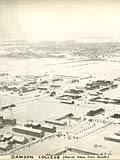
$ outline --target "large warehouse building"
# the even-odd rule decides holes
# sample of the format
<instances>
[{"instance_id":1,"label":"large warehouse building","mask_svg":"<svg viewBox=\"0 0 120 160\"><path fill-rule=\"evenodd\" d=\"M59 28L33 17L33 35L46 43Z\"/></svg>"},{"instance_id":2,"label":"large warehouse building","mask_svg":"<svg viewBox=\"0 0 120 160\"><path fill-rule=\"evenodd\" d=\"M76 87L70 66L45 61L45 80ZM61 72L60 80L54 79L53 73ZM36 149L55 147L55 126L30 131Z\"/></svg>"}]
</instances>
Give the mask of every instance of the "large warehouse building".
<instances>
[{"instance_id":1,"label":"large warehouse building","mask_svg":"<svg viewBox=\"0 0 120 160\"><path fill-rule=\"evenodd\" d=\"M44 137L45 133L44 131L36 129L26 127L22 126L18 126L12 129L15 133L16 132L28 135L33 136L39 137L40 138Z\"/></svg>"}]
</instances>

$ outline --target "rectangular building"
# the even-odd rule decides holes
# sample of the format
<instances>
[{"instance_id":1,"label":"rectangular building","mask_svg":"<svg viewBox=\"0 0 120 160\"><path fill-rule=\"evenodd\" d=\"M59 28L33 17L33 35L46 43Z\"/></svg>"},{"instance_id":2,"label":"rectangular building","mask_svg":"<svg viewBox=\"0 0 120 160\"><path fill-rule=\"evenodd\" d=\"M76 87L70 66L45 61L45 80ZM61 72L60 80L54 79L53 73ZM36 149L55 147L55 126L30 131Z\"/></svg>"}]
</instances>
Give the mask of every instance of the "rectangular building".
<instances>
[{"instance_id":1,"label":"rectangular building","mask_svg":"<svg viewBox=\"0 0 120 160\"><path fill-rule=\"evenodd\" d=\"M110 135L112 136L104 137L104 140L106 140L114 142L120 143L120 137L116 135Z\"/></svg>"},{"instance_id":2,"label":"rectangular building","mask_svg":"<svg viewBox=\"0 0 120 160\"><path fill-rule=\"evenodd\" d=\"M21 144L25 144L29 141L28 140L26 137L14 136L13 137L11 140L15 143Z\"/></svg>"},{"instance_id":3,"label":"rectangular building","mask_svg":"<svg viewBox=\"0 0 120 160\"><path fill-rule=\"evenodd\" d=\"M45 124L41 124L41 128L40 129L46 132L51 132L52 133L56 132L56 127L54 126L49 125Z\"/></svg>"},{"instance_id":4,"label":"rectangular building","mask_svg":"<svg viewBox=\"0 0 120 160\"><path fill-rule=\"evenodd\" d=\"M54 120L50 119L52 120L47 120L44 122L56 125L63 126L67 125L67 123L66 122L62 122L57 120Z\"/></svg>"},{"instance_id":5,"label":"rectangular building","mask_svg":"<svg viewBox=\"0 0 120 160\"><path fill-rule=\"evenodd\" d=\"M45 133L44 131L36 129L26 127L22 126L18 126L12 129L14 132L18 132L19 133L28 135L33 136L39 137L40 138L44 137Z\"/></svg>"}]
</instances>

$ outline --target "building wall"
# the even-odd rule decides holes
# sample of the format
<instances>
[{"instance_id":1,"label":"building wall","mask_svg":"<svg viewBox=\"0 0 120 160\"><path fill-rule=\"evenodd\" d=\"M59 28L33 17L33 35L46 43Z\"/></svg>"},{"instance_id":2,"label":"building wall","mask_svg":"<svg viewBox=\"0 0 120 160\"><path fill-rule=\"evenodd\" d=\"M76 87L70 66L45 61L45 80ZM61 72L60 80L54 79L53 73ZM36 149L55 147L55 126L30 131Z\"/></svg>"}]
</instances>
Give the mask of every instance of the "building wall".
<instances>
[{"instance_id":1,"label":"building wall","mask_svg":"<svg viewBox=\"0 0 120 160\"><path fill-rule=\"evenodd\" d=\"M25 130L18 128L15 128L11 129L15 132L16 132L28 135L35 136L40 138L44 137L45 134L44 131L41 131L41 133L37 132L33 132L31 129L31 131L27 130Z\"/></svg>"}]
</instances>

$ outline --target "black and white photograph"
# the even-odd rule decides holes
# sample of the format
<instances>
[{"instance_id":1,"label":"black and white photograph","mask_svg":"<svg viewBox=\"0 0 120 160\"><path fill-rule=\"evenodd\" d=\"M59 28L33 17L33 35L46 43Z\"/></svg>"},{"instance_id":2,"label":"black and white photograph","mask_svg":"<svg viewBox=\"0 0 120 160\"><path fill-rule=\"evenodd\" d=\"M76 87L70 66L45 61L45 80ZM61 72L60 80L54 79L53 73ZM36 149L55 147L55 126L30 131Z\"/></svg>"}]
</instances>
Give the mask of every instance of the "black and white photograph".
<instances>
[{"instance_id":1,"label":"black and white photograph","mask_svg":"<svg viewBox=\"0 0 120 160\"><path fill-rule=\"evenodd\" d=\"M116 156L119 160L120 150L120 0L40 0L0 0L0 160L7 156L11 159L34 159L36 155L38 159L96 159L111 159Z\"/></svg>"}]
</instances>

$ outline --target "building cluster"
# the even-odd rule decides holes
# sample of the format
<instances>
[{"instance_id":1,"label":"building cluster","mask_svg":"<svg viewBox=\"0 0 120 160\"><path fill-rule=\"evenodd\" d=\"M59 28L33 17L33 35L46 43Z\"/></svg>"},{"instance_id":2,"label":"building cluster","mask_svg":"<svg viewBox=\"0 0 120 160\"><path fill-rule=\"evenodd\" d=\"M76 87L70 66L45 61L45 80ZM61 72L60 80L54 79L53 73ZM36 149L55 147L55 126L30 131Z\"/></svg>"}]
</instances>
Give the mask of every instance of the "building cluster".
<instances>
[{"instance_id":1,"label":"building cluster","mask_svg":"<svg viewBox=\"0 0 120 160\"><path fill-rule=\"evenodd\" d=\"M105 87L107 89L108 88L112 85L113 85L113 81L105 80L96 80L98 81L93 81L89 83L86 84L86 89L92 90L95 89L99 89L99 88L103 90L100 91L104 91L103 88L103 86L105 90ZM109 87L108 87L108 86L109 86ZM102 87L102 88L101 88L101 87Z\"/></svg>"},{"instance_id":2,"label":"building cluster","mask_svg":"<svg viewBox=\"0 0 120 160\"><path fill-rule=\"evenodd\" d=\"M56 127L51 125L47 125L46 123L42 124L32 121L28 121L25 125L24 123L24 126L27 127L35 129L41 130L45 132L49 132L52 133L56 132Z\"/></svg>"},{"instance_id":3,"label":"building cluster","mask_svg":"<svg viewBox=\"0 0 120 160\"><path fill-rule=\"evenodd\" d=\"M103 103L108 104L118 104L119 106L120 102L120 99L115 99L107 98L103 98L98 96L98 97L91 98L90 101Z\"/></svg>"},{"instance_id":4,"label":"building cluster","mask_svg":"<svg viewBox=\"0 0 120 160\"><path fill-rule=\"evenodd\" d=\"M49 96L54 97L60 101L62 103L74 104L76 100L83 99L81 98L85 99L84 95L86 95L86 99L89 95L91 96L90 101L108 103L114 103L119 104L119 100L116 100L106 99L102 97L105 91L110 90L108 89L113 89L118 87L118 84L114 84L114 80L110 81L111 80L98 80L89 82L84 86L80 86L80 77L76 77L61 75L55 75L51 76L46 73L47 74L37 76L35 75L27 75L11 77L12 78L8 81L4 81L3 82L4 78L0 80L0 87L2 91L6 91L19 94L21 96L23 96L30 95L34 97L38 97L44 94ZM7 79L9 79L9 75L5 75L1 77L7 76Z\"/></svg>"},{"instance_id":5,"label":"building cluster","mask_svg":"<svg viewBox=\"0 0 120 160\"><path fill-rule=\"evenodd\" d=\"M14 148L14 144L19 144L21 145L29 143L29 136L35 138L42 139L55 134L60 138L66 138L69 140L80 140L88 136L97 132L112 123L103 120L99 120L94 118L98 115L103 115L106 110L102 108L98 108L100 109L89 110L85 115L81 116L80 115L76 116L71 113L55 118L46 119L44 122L39 123L31 120L27 121L24 125L20 125L16 124L16 119L12 118L4 118L4 116L0 116L0 128L2 128L6 125L12 125L12 134L2 135L0 137L0 151L6 151L10 150ZM0 83L0 87L1 91L6 91L10 92L12 91L20 96L24 96L28 94L34 93L33 96L34 98L36 96L36 92L39 96L41 93L52 97L50 98L63 103L70 104L74 104L73 107L75 106L77 102L81 103L81 101L86 99L89 101L95 102L116 104L120 104L120 99L115 99L107 98L103 96L104 92L110 89L113 89L119 87L113 81L105 80L98 80L87 83L84 87L79 86L80 82L79 76L78 78L59 76L55 76L51 77L48 75L38 76L34 76L28 75L30 76L17 77L20 81L20 85L18 81L14 83ZM113 135L104 137L104 140L114 141L115 142L120 142L118 133L115 133L113 139ZM14 104L0 106L1 111L11 109L17 106L13 103ZM116 114L112 115L111 118L120 118L120 116L117 112ZM82 123L82 121L85 122L86 123ZM90 99L87 97L90 96Z\"/></svg>"},{"instance_id":6,"label":"building cluster","mask_svg":"<svg viewBox=\"0 0 120 160\"><path fill-rule=\"evenodd\" d=\"M1 134L0 137L0 150L2 151L6 151L10 150L14 148L15 144L19 144L22 145L28 143L29 140L25 137L16 135L9 133L10 134L7 133L5 134Z\"/></svg>"}]
</instances>

